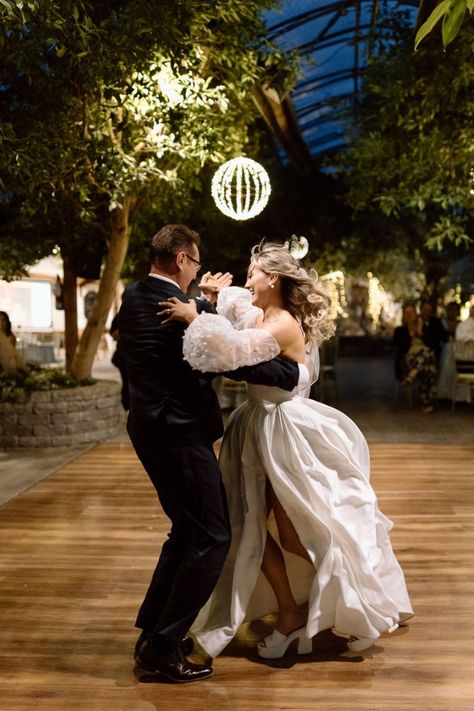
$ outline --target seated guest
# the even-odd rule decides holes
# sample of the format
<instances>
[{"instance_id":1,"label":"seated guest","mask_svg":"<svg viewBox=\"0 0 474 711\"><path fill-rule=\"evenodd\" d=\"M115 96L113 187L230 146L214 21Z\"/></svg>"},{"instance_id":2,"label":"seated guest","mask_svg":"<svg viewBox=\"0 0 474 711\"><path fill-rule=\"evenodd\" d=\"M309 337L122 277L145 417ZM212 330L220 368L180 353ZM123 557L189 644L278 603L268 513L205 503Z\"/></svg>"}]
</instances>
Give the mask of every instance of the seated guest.
<instances>
[{"instance_id":1,"label":"seated guest","mask_svg":"<svg viewBox=\"0 0 474 711\"><path fill-rule=\"evenodd\" d=\"M11 344L14 348L16 345L16 338L12 331L11 323L10 319L8 315L5 311L0 311L0 328L4 333Z\"/></svg>"},{"instance_id":2,"label":"seated guest","mask_svg":"<svg viewBox=\"0 0 474 711\"><path fill-rule=\"evenodd\" d=\"M443 326L441 319L433 315L433 305L426 300L421 303L420 310L420 315L422 322L422 333L423 341L434 353L437 365L439 362L443 346L448 339L448 332Z\"/></svg>"},{"instance_id":3,"label":"seated guest","mask_svg":"<svg viewBox=\"0 0 474 711\"><path fill-rule=\"evenodd\" d=\"M474 342L474 303L470 309L469 317L464 321L461 322L457 325L455 333L455 338L456 342L465 343L470 341Z\"/></svg>"},{"instance_id":4,"label":"seated guest","mask_svg":"<svg viewBox=\"0 0 474 711\"><path fill-rule=\"evenodd\" d=\"M454 343L457 373L474 375L474 304L472 304L470 310L468 318L457 325L455 335L455 343ZM456 400L462 399L470 403L472 402L472 382L463 382L458 384L455 390L456 396Z\"/></svg>"},{"instance_id":5,"label":"seated guest","mask_svg":"<svg viewBox=\"0 0 474 711\"><path fill-rule=\"evenodd\" d=\"M454 301L446 304L445 315L441 322L448 336L447 342L443 344L439 365L439 377L437 385L437 395L438 399L451 399L456 377L455 354L455 346L454 341L456 328L460 319L460 305Z\"/></svg>"},{"instance_id":6,"label":"seated guest","mask_svg":"<svg viewBox=\"0 0 474 711\"><path fill-rule=\"evenodd\" d=\"M445 316L442 320L443 329L444 328L448 335L449 340L454 340L454 338L457 326L460 322L460 305L455 301L447 303L445 311Z\"/></svg>"},{"instance_id":7,"label":"seated guest","mask_svg":"<svg viewBox=\"0 0 474 711\"><path fill-rule=\"evenodd\" d=\"M417 379L420 384L420 396L423 411L427 413L434 410L434 389L437 372L435 356L425 338L422 319L418 316L415 306L411 304L406 304L403 309L403 316L402 325L395 329L393 341L397 349L395 364L396 378L409 385Z\"/></svg>"}]
</instances>

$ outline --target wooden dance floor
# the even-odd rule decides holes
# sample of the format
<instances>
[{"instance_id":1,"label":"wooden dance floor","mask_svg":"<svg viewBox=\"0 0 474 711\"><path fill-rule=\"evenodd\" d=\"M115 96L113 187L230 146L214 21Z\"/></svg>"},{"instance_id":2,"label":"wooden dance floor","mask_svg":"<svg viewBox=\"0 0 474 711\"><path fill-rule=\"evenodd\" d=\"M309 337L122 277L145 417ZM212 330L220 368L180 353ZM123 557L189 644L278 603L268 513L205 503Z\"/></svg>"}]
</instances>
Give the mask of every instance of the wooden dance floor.
<instances>
[{"instance_id":1,"label":"wooden dance floor","mask_svg":"<svg viewBox=\"0 0 474 711\"><path fill-rule=\"evenodd\" d=\"M0 510L0 710L5 711L232 711L337 711L397 711L401 709L465 711L474 709L474 446L372 444L373 471L372 479L382 510L395 521L392 542L406 575L416 615L407 627L385 636L366 653L349 653L343 640L326 631L315 638L313 655L301 657L292 654L276 662L260 661L253 648L259 637L271 630L272 618L259 619L240 632L238 639L214 662L215 677L189 686L159 683L152 677L140 677L133 672L134 617L168 526L156 502L154 492L129 445L112 443L97 446Z\"/></svg>"}]
</instances>

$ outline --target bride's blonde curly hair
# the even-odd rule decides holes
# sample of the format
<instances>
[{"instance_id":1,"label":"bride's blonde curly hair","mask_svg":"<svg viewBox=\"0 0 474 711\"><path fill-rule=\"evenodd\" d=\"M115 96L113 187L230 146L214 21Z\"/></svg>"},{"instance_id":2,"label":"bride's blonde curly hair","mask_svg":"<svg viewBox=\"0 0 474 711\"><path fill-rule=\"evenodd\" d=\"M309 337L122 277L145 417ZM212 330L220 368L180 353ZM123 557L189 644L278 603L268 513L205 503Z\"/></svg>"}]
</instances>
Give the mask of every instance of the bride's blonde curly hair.
<instances>
[{"instance_id":1,"label":"bride's blonde curly hair","mask_svg":"<svg viewBox=\"0 0 474 711\"><path fill-rule=\"evenodd\" d=\"M290 253L289 249L284 245L273 242L261 243L252 247L249 271L254 266L269 275L274 274L279 276L281 281L281 292L285 307L301 324L305 337L308 346L319 345L335 333L335 322L329 317L330 297L317 285L318 275L313 269L308 273Z\"/></svg>"}]
</instances>

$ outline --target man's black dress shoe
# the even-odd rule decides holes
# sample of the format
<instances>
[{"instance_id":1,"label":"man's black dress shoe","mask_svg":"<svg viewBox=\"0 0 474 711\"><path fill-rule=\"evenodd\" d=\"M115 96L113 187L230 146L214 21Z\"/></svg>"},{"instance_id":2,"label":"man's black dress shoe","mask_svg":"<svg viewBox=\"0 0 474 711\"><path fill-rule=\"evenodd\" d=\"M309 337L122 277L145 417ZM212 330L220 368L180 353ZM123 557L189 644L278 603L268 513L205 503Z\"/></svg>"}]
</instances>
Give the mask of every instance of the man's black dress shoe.
<instances>
[{"instance_id":1,"label":"man's black dress shoe","mask_svg":"<svg viewBox=\"0 0 474 711\"><path fill-rule=\"evenodd\" d=\"M134 652L134 658L136 661L141 647L144 643L150 636L150 633L144 630L143 629L139 636L135 645Z\"/></svg>"},{"instance_id":2,"label":"man's black dress shoe","mask_svg":"<svg viewBox=\"0 0 474 711\"><path fill-rule=\"evenodd\" d=\"M141 647L144 643L151 635L151 633L143 629L137 640L134 650L134 659L136 660L138 656ZM194 642L191 637L185 636L181 643L181 647L184 654L186 656L192 653L194 649Z\"/></svg>"},{"instance_id":3,"label":"man's black dress shoe","mask_svg":"<svg viewBox=\"0 0 474 711\"><path fill-rule=\"evenodd\" d=\"M188 660L184 654L181 645L178 644L166 646L160 645L154 645L154 640L149 640L142 644L136 659L137 666L143 670L153 674L159 674L171 681L177 683L187 683L202 680L209 677L213 674L212 668L203 664L196 664Z\"/></svg>"}]
</instances>

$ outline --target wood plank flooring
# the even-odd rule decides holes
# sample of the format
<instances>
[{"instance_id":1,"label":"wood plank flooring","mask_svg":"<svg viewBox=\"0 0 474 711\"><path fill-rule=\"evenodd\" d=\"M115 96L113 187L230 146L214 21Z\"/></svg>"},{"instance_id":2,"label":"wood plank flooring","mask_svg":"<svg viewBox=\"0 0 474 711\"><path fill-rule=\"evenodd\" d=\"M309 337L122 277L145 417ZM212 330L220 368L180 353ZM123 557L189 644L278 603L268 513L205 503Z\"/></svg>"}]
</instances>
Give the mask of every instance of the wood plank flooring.
<instances>
[{"instance_id":1,"label":"wood plank flooring","mask_svg":"<svg viewBox=\"0 0 474 711\"><path fill-rule=\"evenodd\" d=\"M268 663L258 658L253 648L258 638L271 629L271 617L259 620L241 631L237 640L214 662L215 677L202 683L179 686L134 675L131 657L136 636L133 621L168 525L156 502L153 489L129 445L110 443L96 446L0 510L0 710L5 711L227 711L276 710L301 711L391 711L425 709L432 711L472 711L474 702L474 445L372 444L373 483L382 510L395 522L391 540L403 567L416 614L408 628L398 630L361 655L347 652L344 641L326 632L316 637L313 655Z\"/></svg>"}]
</instances>

